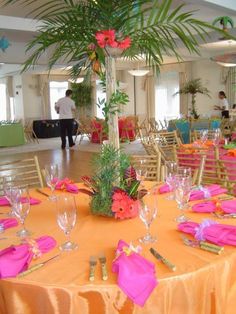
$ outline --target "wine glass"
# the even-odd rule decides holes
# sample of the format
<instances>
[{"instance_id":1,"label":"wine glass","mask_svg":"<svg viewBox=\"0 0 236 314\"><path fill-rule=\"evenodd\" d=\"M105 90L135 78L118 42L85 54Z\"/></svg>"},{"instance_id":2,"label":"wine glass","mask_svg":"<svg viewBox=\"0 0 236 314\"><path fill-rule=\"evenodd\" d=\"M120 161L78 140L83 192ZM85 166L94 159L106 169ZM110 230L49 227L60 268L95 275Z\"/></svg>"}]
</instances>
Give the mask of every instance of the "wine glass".
<instances>
[{"instance_id":1,"label":"wine glass","mask_svg":"<svg viewBox=\"0 0 236 314\"><path fill-rule=\"evenodd\" d=\"M213 134L213 135L212 139L213 143L214 146L218 146L220 142L220 129L216 129Z\"/></svg>"},{"instance_id":2,"label":"wine glass","mask_svg":"<svg viewBox=\"0 0 236 314\"><path fill-rule=\"evenodd\" d=\"M165 181L168 186L171 193L167 198L169 200L174 200L174 196L173 192L175 187L175 176L177 172L177 163L174 161L166 161L165 166L166 164L166 176Z\"/></svg>"},{"instance_id":3,"label":"wine glass","mask_svg":"<svg viewBox=\"0 0 236 314\"><path fill-rule=\"evenodd\" d=\"M22 187L24 188L19 188L18 191L17 197L15 203L13 207L13 211L15 215L19 220L22 225L23 229L22 229L15 234L20 237L26 237L32 234L25 228L25 220L29 213L30 209L30 199L29 192L27 187Z\"/></svg>"},{"instance_id":4,"label":"wine glass","mask_svg":"<svg viewBox=\"0 0 236 314\"><path fill-rule=\"evenodd\" d=\"M74 197L69 195L62 195L57 197L56 196L57 206L57 222L59 226L64 232L67 238L66 242L60 246L60 249L64 251L70 251L75 249L78 247L76 243L71 242L70 238L70 234L75 225L76 221L76 205Z\"/></svg>"},{"instance_id":5,"label":"wine glass","mask_svg":"<svg viewBox=\"0 0 236 314\"><path fill-rule=\"evenodd\" d=\"M3 180L3 189L4 195L10 204L11 207L10 211L6 214L9 216L14 216L13 207L16 201L16 200L18 193L18 187L15 186L16 180L17 179L13 176L8 176L10 177L4 177Z\"/></svg>"},{"instance_id":6,"label":"wine glass","mask_svg":"<svg viewBox=\"0 0 236 314\"><path fill-rule=\"evenodd\" d=\"M53 201L57 200L56 199L56 196L54 194L55 189L59 179L58 176L58 165L56 164L45 165L45 178L47 185L51 190L52 193L50 197L48 198Z\"/></svg>"},{"instance_id":7,"label":"wine glass","mask_svg":"<svg viewBox=\"0 0 236 314\"><path fill-rule=\"evenodd\" d=\"M136 173L137 180L140 181L140 187L143 187L143 182L147 176L147 170L146 161L147 160L143 159L141 160L140 160L138 165L137 165L135 169Z\"/></svg>"},{"instance_id":8,"label":"wine glass","mask_svg":"<svg viewBox=\"0 0 236 314\"><path fill-rule=\"evenodd\" d=\"M176 218L176 220L178 223L187 221L189 219L185 216L184 211L187 207L187 203L188 203L191 191L191 187L192 183L191 177L189 176L176 175L175 182L175 199L178 205L178 207L182 212L182 214Z\"/></svg>"},{"instance_id":9,"label":"wine glass","mask_svg":"<svg viewBox=\"0 0 236 314\"><path fill-rule=\"evenodd\" d=\"M177 175L179 175L183 177L191 177L192 171L190 167L179 166L177 169Z\"/></svg>"},{"instance_id":10,"label":"wine glass","mask_svg":"<svg viewBox=\"0 0 236 314\"><path fill-rule=\"evenodd\" d=\"M146 235L140 238L139 239L140 242L144 244L155 242L157 240L156 237L152 236L150 233L150 228L151 224L156 217L157 215L157 195L152 192L154 191L150 190L141 199L141 194L140 192L140 197L138 201L139 211L139 216L141 220L144 224L146 228Z\"/></svg>"},{"instance_id":11,"label":"wine glass","mask_svg":"<svg viewBox=\"0 0 236 314\"><path fill-rule=\"evenodd\" d=\"M208 130L206 129L202 129L204 130L200 130L200 140L202 144L203 145L204 145L208 138Z\"/></svg>"}]
</instances>

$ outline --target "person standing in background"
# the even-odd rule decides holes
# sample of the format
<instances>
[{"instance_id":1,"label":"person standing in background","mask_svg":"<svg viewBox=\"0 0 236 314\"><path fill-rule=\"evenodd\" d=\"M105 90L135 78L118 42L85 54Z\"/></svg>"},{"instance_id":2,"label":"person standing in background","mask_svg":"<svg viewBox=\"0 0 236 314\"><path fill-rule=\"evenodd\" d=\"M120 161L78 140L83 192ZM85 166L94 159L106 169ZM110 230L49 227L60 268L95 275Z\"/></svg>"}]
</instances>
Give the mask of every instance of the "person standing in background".
<instances>
[{"instance_id":1,"label":"person standing in background","mask_svg":"<svg viewBox=\"0 0 236 314\"><path fill-rule=\"evenodd\" d=\"M219 101L217 106L214 106L215 111L216 110L219 110L221 112L221 116L227 118L229 118L229 106L227 98L224 91L220 91L218 95Z\"/></svg>"},{"instance_id":2,"label":"person standing in background","mask_svg":"<svg viewBox=\"0 0 236 314\"><path fill-rule=\"evenodd\" d=\"M69 145L69 147L73 147L75 145L73 139L72 135L73 131L73 121L74 123L73 114L76 109L74 101L71 99L72 95L72 90L68 89L67 91L66 89L65 97L61 98L56 102L55 107L56 112L59 113L60 124L61 140L62 141L61 148L65 150L66 144L66 136L67 134Z\"/></svg>"}]
</instances>

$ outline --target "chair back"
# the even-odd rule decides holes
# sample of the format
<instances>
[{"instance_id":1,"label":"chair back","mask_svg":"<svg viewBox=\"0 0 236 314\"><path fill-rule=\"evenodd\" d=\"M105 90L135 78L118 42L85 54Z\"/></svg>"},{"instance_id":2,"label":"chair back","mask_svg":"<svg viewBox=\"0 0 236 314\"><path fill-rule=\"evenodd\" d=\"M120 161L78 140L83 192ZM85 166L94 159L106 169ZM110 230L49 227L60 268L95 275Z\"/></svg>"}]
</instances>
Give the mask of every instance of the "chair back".
<instances>
[{"instance_id":1,"label":"chair back","mask_svg":"<svg viewBox=\"0 0 236 314\"><path fill-rule=\"evenodd\" d=\"M21 187L25 186L32 187L42 187L44 186L42 176L39 165L38 158L37 156L32 157L34 158L29 158L25 159L17 160L0 164L0 193L3 194L3 178L13 177L14 179L13 184L16 186Z\"/></svg>"},{"instance_id":2,"label":"chair back","mask_svg":"<svg viewBox=\"0 0 236 314\"><path fill-rule=\"evenodd\" d=\"M145 160L145 162L143 166L142 166L145 170L147 172L145 180L150 181L155 181L160 182L162 178L161 177L161 158L160 154L155 154L157 155L135 155L131 156L131 163L134 168L140 167L140 164L141 160Z\"/></svg>"}]
</instances>

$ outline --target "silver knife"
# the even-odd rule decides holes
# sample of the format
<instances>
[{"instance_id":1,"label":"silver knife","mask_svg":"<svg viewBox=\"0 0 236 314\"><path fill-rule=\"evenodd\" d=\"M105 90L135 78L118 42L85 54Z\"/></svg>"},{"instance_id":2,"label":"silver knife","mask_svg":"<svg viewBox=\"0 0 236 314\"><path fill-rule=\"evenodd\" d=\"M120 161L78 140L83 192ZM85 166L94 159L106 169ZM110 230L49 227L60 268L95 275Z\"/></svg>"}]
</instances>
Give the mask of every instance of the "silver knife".
<instances>
[{"instance_id":1,"label":"silver knife","mask_svg":"<svg viewBox=\"0 0 236 314\"><path fill-rule=\"evenodd\" d=\"M159 254L154 248L150 248L150 251L153 256L157 259L159 260L164 264L170 269L173 271L177 270L176 269L176 266L173 264L168 260Z\"/></svg>"}]
</instances>

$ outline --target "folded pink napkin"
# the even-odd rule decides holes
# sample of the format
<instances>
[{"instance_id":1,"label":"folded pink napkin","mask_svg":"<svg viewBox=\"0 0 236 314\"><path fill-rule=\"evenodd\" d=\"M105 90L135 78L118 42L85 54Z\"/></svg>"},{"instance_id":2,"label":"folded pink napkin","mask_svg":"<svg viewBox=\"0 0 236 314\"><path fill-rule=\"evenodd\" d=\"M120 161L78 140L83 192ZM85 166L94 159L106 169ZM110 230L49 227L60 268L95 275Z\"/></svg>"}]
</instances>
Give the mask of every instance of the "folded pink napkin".
<instances>
[{"instance_id":1,"label":"folded pink napkin","mask_svg":"<svg viewBox=\"0 0 236 314\"><path fill-rule=\"evenodd\" d=\"M190 196L190 201L199 200L213 196L227 192L227 189L223 188L220 185L214 184L207 186L201 189L196 190L192 190Z\"/></svg>"},{"instance_id":2,"label":"folded pink napkin","mask_svg":"<svg viewBox=\"0 0 236 314\"><path fill-rule=\"evenodd\" d=\"M137 253L138 251L134 248L123 241L121 239L118 244L116 253L117 255L116 259L112 262L112 271L118 274L118 285L129 298L135 303L141 306L143 306L157 284L158 283L155 276L155 268L154 264L150 262Z\"/></svg>"},{"instance_id":3,"label":"folded pink napkin","mask_svg":"<svg viewBox=\"0 0 236 314\"><path fill-rule=\"evenodd\" d=\"M56 242L55 239L49 236L43 236L35 240L30 239L19 245L14 246L14 245L0 251L0 278L14 277L27 269L32 259L39 257L43 254L48 252L56 246Z\"/></svg>"},{"instance_id":4,"label":"folded pink napkin","mask_svg":"<svg viewBox=\"0 0 236 314\"><path fill-rule=\"evenodd\" d=\"M229 213L236 213L236 199L232 199L234 200L226 200L221 202L221 208L223 212L231 214Z\"/></svg>"},{"instance_id":5,"label":"folded pink napkin","mask_svg":"<svg viewBox=\"0 0 236 314\"><path fill-rule=\"evenodd\" d=\"M166 184L165 184L160 187L159 188L159 193L162 194L170 192L170 189L168 185Z\"/></svg>"},{"instance_id":6,"label":"folded pink napkin","mask_svg":"<svg viewBox=\"0 0 236 314\"><path fill-rule=\"evenodd\" d=\"M4 196L5 197L0 197L0 206L10 206L10 204L6 197ZM31 198L30 196L30 203L31 205L35 205L41 203L41 201L35 198Z\"/></svg>"},{"instance_id":7,"label":"folded pink napkin","mask_svg":"<svg viewBox=\"0 0 236 314\"><path fill-rule=\"evenodd\" d=\"M216 206L215 202L211 201L206 201L204 202L198 203L193 205L192 207L192 211L194 212L203 213L211 213L215 211L216 210Z\"/></svg>"},{"instance_id":8,"label":"folded pink napkin","mask_svg":"<svg viewBox=\"0 0 236 314\"><path fill-rule=\"evenodd\" d=\"M229 245L236 246L236 226L227 225L223 224L218 224L217 222L207 219L206 219L200 224L190 221L181 223L178 225L178 229L183 232L186 233L193 235L197 240L202 241L208 241L221 246L225 245Z\"/></svg>"},{"instance_id":9,"label":"folded pink napkin","mask_svg":"<svg viewBox=\"0 0 236 314\"><path fill-rule=\"evenodd\" d=\"M73 181L68 178L64 178L66 179L59 180L56 185L56 190L64 190L64 188L67 192L74 193L78 193L79 191L78 187L74 184L73 185Z\"/></svg>"},{"instance_id":10,"label":"folded pink napkin","mask_svg":"<svg viewBox=\"0 0 236 314\"><path fill-rule=\"evenodd\" d=\"M0 225L3 226L4 229L6 229L17 226L18 225L18 221L14 218L3 218L5 219L0 219Z\"/></svg>"}]
</instances>

